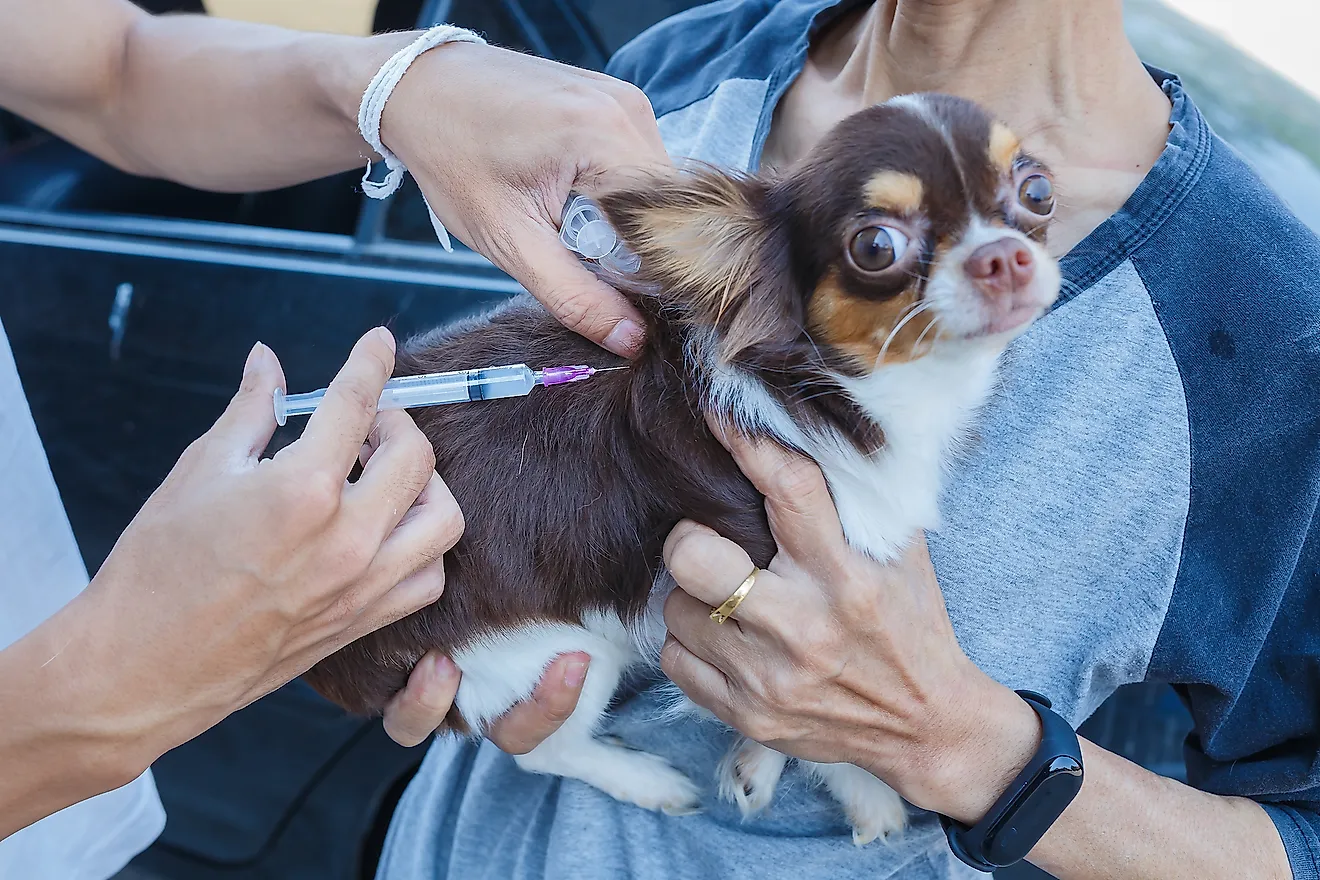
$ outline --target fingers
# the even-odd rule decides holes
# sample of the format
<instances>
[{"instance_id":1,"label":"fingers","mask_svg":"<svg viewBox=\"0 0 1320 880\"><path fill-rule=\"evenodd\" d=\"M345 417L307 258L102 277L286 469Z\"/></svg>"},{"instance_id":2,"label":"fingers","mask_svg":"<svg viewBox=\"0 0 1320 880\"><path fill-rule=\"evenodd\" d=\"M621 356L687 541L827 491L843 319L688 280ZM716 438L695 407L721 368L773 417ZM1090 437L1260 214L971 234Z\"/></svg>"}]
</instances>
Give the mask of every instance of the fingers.
<instances>
[{"instance_id":1,"label":"fingers","mask_svg":"<svg viewBox=\"0 0 1320 880\"><path fill-rule=\"evenodd\" d=\"M623 296L584 267L571 252L563 246L554 230L529 218L519 218L507 235L512 246L495 261L525 287L564 325L618 355L631 358L638 353L645 337L641 315Z\"/></svg>"},{"instance_id":2,"label":"fingers","mask_svg":"<svg viewBox=\"0 0 1320 880\"><path fill-rule=\"evenodd\" d=\"M586 653L576 652L557 657L547 668L530 699L517 704L495 722L488 733L489 738L504 751L513 754L526 754L558 729L574 711L587 675L590 658Z\"/></svg>"},{"instance_id":3,"label":"fingers","mask_svg":"<svg viewBox=\"0 0 1320 880\"><path fill-rule=\"evenodd\" d=\"M290 447L317 469L325 468L342 479L347 477L373 424L381 391L393 372L395 345L393 337L387 329L379 327L364 335L357 343L309 420L302 437Z\"/></svg>"},{"instance_id":4,"label":"fingers","mask_svg":"<svg viewBox=\"0 0 1320 880\"><path fill-rule=\"evenodd\" d=\"M407 583L413 576L440 563L442 556L455 545L463 533L464 521L462 513L448 487L438 475L432 472L428 483L394 529L380 545L364 580L387 601L390 611L400 611L400 617L435 600L439 593L428 598L426 592L429 582Z\"/></svg>"},{"instance_id":5,"label":"fingers","mask_svg":"<svg viewBox=\"0 0 1320 880\"><path fill-rule=\"evenodd\" d=\"M383 541L401 521L435 474L435 457L431 443L405 412L396 410L379 413L362 455L363 471L357 482L344 492L354 520L378 541Z\"/></svg>"},{"instance_id":6,"label":"fingers","mask_svg":"<svg viewBox=\"0 0 1320 880\"><path fill-rule=\"evenodd\" d=\"M714 713L727 723L731 723L732 687L726 676L718 669L695 655L674 637L670 635L663 646L660 659L662 671L693 701Z\"/></svg>"},{"instance_id":7,"label":"fingers","mask_svg":"<svg viewBox=\"0 0 1320 880\"><path fill-rule=\"evenodd\" d=\"M768 439L751 439L735 431L725 429L713 419L707 418L711 428L728 449L745 475L765 497L766 509L777 545L794 559L802 561L839 556L847 547L837 511L824 476L816 463L801 455L787 450Z\"/></svg>"},{"instance_id":8,"label":"fingers","mask_svg":"<svg viewBox=\"0 0 1320 880\"><path fill-rule=\"evenodd\" d=\"M682 590L707 606L706 614L727 601L754 569L752 561L743 549L705 526L686 520L679 523L670 533L663 548L663 558L668 571ZM758 575L751 592L744 599L733 616L743 620L754 614L760 600L756 593L770 573L763 572Z\"/></svg>"},{"instance_id":9,"label":"fingers","mask_svg":"<svg viewBox=\"0 0 1320 880\"><path fill-rule=\"evenodd\" d=\"M685 650L730 678L736 677L746 658L756 636L743 629L738 623L731 621L719 625L710 619L710 606L680 590L675 590L667 597L664 608L664 618L669 634L684 646Z\"/></svg>"},{"instance_id":10,"label":"fingers","mask_svg":"<svg viewBox=\"0 0 1320 880\"><path fill-rule=\"evenodd\" d=\"M212 429L213 435L237 454L250 457L259 455L270 441L276 427L274 412L274 393L276 388L284 389L285 379L281 365L271 349L259 342L254 345L247 357L239 390Z\"/></svg>"},{"instance_id":11,"label":"fingers","mask_svg":"<svg viewBox=\"0 0 1320 880\"><path fill-rule=\"evenodd\" d=\"M431 651L421 659L413 670L404 689L393 697L384 710L383 725L386 733L400 745L411 747L421 743L442 724L457 693L461 677L458 669L449 658Z\"/></svg>"},{"instance_id":12,"label":"fingers","mask_svg":"<svg viewBox=\"0 0 1320 880\"><path fill-rule=\"evenodd\" d=\"M442 559L406 577L360 610L347 612L351 617L337 620L337 628L324 650L330 653L438 601L444 593L445 579L444 565Z\"/></svg>"}]
</instances>

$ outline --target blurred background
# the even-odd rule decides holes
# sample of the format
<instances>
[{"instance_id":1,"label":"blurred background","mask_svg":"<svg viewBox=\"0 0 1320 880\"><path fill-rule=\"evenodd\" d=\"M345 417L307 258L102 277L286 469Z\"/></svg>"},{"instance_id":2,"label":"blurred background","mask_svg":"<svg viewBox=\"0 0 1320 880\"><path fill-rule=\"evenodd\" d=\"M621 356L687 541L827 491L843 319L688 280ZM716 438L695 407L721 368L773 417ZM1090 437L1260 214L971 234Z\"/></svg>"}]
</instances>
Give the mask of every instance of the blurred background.
<instances>
[{"instance_id":1,"label":"blurred background","mask_svg":"<svg viewBox=\"0 0 1320 880\"><path fill-rule=\"evenodd\" d=\"M43 441L89 570L95 571L122 530L186 445L209 426L235 388L245 354L255 338L270 344L283 359L291 389L324 386L360 332L384 322L404 336L485 307L516 292L518 287L473 252L440 250L413 185L383 203L363 199L355 172L275 192L220 196L125 175L0 111L0 310ZM371 876L390 811L423 753L394 746L375 722L348 717L296 681L161 759L153 769L170 819L160 840L124 871L119 880L258 880L351 880ZM1320 231L1320 68L1307 38L1320 32L1320 8L1311 0L1127 0L1129 31L1145 61L1180 74L1212 124L1313 227ZM210 12L316 29L366 33L450 21L480 30L493 42L599 70L613 51L649 24L697 3L682 0L234 0L143 0L152 11ZM1122 689L1082 727L1086 736L1165 775L1183 776L1182 744L1190 723L1172 689L1144 685ZM1044 877L1026 865L1000 877Z\"/></svg>"}]
</instances>

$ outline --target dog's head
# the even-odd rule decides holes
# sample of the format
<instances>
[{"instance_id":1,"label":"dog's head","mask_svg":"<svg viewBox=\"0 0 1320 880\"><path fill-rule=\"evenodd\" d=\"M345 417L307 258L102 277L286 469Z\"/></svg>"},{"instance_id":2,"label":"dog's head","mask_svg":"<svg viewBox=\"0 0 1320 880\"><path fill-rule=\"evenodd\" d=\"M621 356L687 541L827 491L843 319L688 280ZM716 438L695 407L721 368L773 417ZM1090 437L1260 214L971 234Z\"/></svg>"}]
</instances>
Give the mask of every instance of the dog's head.
<instances>
[{"instance_id":1,"label":"dog's head","mask_svg":"<svg viewBox=\"0 0 1320 880\"><path fill-rule=\"evenodd\" d=\"M718 360L764 374L809 370L859 378L889 365L973 347L1001 348L1051 305L1059 291L1060 271L1042 245L1056 205L1050 171L1023 151L1018 137L970 101L939 95L904 96L857 113L840 123L806 158L782 174L732 178L715 170L688 169L597 194L603 210L641 261L640 280L667 320L686 325L690 333L707 333Z\"/></svg>"}]
</instances>

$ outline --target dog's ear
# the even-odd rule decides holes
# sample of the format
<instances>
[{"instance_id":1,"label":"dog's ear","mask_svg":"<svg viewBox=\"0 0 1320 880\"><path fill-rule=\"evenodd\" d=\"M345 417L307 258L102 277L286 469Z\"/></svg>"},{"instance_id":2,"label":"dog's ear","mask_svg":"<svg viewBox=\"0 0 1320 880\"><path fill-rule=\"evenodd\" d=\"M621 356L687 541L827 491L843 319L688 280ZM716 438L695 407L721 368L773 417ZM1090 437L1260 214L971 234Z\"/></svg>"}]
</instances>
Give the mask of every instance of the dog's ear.
<instances>
[{"instance_id":1,"label":"dog's ear","mask_svg":"<svg viewBox=\"0 0 1320 880\"><path fill-rule=\"evenodd\" d=\"M666 313L684 315L703 325L718 328L721 359L732 362L748 349L771 341L785 344L800 333L803 304L793 291L788 265L787 231L769 205L770 186L763 179L733 175L708 167L697 167L649 175L596 194L596 200L624 242L640 258L639 278Z\"/></svg>"},{"instance_id":2,"label":"dog's ear","mask_svg":"<svg viewBox=\"0 0 1320 880\"><path fill-rule=\"evenodd\" d=\"M811 288L810 269L795 261L791 227L792 192L764 177L733 176L708 166L647 176L594 195L605 215L640 262L634 296L656 298L651 310L663 314L666 321L683 321L714 330L719 360L744 368L778 393L782 403L803 424L816 420L833 424L868 454L883 445L883 434L828 376L845 369L807 335L805 290Z\"/></svg>"}]
</instances>

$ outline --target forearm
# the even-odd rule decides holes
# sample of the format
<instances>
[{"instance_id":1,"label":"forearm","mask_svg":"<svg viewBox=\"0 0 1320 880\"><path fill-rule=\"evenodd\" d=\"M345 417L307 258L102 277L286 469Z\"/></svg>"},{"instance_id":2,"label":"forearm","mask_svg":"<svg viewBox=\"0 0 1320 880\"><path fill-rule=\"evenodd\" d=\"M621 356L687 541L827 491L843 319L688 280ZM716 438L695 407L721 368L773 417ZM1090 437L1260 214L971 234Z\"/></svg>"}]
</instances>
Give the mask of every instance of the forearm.
<instances>
[{"instance_id":1,"label":"forearm","mask_svg":"<svg viewBox=\"0 0 1320 880\"><path fill-rule=\"evenodd\" d=\"M357 132L356 109L363 90L384 61L413 38L406 33L363 38L305 33L199 16L148 16L122 0L0 0L0 11L10 10L12 36L0 36L0 56L0 102L123 169L215 190L254 190L288 185L358 166L372 153ZM70 20L85 23L75 33L65 26Z\"/></svg>"},{"instance_id":2,"label":"forearm","mask_svg":"<svg viewBox=\"0 0 1320 880\"><path fill-rule=\"evenodd\" d=\"M0 839L71 804L130 782L146 768L154 756L151 744L135 728L138 720L122 682L113 681L117 665L103 654L81 596L19 641L0 652L0 776ZM122 714L117 716L101 711L102 705L115 698L122 702Z\"/></svg>"},{"instance_id":3,"label":"forearm","mask_svg":"<svg viewBox=\"0 0 1320 880\"><path fill-rule=\"evenodd\" d=\"M107 121L108 143L137 172L165 177L210 190L255 190L287 185L360 166L372 153L358 133L356 117L360 97L379 67L413 36L407 34L365 38L310 34L194 16L143 17L129 35L118 105Z\"/></svg>"},{"instance_id":4,"label":"forearm","mask_svg":"<svg viewBox=\"0 0 1320 880\"><path fill-rule=\"evenodd\" d=\"M1029 860L1063 880L1146 880L1218 880L1234 880L1247 876L1264 880L1287 880L1293 876L1279 834L1266 812L1252 800L1208 794L1153 773L1083 739L1085 782L1078 796L1032 852Z\"/></svg>"}]
</instances>

